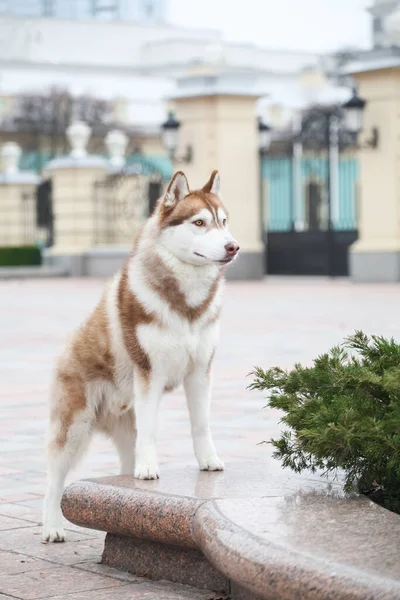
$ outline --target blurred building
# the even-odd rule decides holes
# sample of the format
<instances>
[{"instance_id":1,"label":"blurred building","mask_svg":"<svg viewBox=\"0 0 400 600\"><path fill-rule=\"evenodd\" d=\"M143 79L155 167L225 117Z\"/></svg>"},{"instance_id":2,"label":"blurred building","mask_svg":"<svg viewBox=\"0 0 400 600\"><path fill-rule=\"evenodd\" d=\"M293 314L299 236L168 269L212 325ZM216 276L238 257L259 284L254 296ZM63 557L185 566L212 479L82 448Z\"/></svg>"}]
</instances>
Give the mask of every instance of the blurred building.
<instances>
[{"instance_id":1,"label":"blurred building","mask_svg":"<svg viewBox=\"0 0 400 600\"><path fill-rule=\"evenodd\" d=\"M369 9L369 11L372 16L372 30L373 48L380 48L390 46L392 42L387 32L385 25L385 20L393 14L399 4L398 0L375 0L373 4Z\"/></svg>"},{"instance_id":2,"label":"blurred building","mask_svg":"<svg viewBox=\"0 0 400 600\"><path fill-rule=\"evenodd\" d=\"M137 20L151 22L164 21L166 17L166 0L50 0L0 0L0 13L20 17L39 17L74 20Z\"/></svg>"},{"instance_id":3,"label":"blurred building","mask_svg":"<svg viewBox=\"0 0 400 600\"><path fill-rule=\"evenodd\" d=\"M363 72L376 68L384 68L397 67L400 59L400 0L376 0L368 10L372 16L372 39L373 43L371 49L356 53L344 66L343 71L345 73Z\"/></svg>"},{"instance_id":4,"label":"blurred building","mask_svg":"<svg viewBox=\"0 0 400 600\"><path fill-rule=\"evenodd\" d=\"M345 101L349 92L330 77L336 68L333 58L308 52L277 51L248 44L226 43L218 30L177 27L168 23L167 0L0 0L0 127L9 137L15 125L15 116L18 112L18 99L21 94L38 94L53 87L67 90L74 96L87 94L112 102L114 119L127 126L143 138L144 147L152 152L160 151L157 138L160 124L165 118L166 100L173 92L176 80L199 68L202 64L219 63L232 78L245 72L253 78L263 99L259 102L259 111L278 128L290 127L293 112L316 102Z\"/></svg>"}]
</instances>

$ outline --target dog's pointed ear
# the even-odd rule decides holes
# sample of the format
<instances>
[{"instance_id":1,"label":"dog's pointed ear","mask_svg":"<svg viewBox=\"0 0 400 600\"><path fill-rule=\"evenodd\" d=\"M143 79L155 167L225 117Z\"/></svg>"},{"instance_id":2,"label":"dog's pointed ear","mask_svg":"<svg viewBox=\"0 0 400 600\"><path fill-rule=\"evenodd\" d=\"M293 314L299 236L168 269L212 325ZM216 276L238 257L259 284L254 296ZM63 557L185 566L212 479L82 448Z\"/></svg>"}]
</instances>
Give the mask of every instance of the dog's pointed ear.
<instances>
[{"instance_id":1,"label":"dog's pointed ear","mask_svg":"<svg viewBox=\"0 0 400 600\"><path fill-rule=\"evenodd\" d=\"M187 179L185 174L181 171L177 171L174 175L169 185L166 193L164 197L164 206L172 208L175 205L186 196L189 195L190 191Z\"/></svg>"},{"instance_id":2,"label":"dog's pointed ear","mask_svg":"<svg viewBox=\"0 0 400 600\"><path fill-rule=\"evenodd\" d=\"M220 176L218 171L214 170L211 175L210 179L209 180L204 186L201 190L207 193L218 195L220 194Z\"/></svg>"}]
</instances>

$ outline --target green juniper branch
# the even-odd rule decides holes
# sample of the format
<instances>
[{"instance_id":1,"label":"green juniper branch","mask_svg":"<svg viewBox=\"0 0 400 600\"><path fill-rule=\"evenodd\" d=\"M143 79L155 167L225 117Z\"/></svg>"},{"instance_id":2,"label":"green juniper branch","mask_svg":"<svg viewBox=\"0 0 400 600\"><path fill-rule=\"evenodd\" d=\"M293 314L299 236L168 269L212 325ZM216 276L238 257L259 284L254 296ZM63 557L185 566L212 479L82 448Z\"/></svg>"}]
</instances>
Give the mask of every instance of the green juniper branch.
<instances>
[{"instance_id":1,"label":"green juniper branch","mask_svg":"<svg viewBox=\"0 0 400 600\"><path fill-rule=\"evenodd\" d=\"M312 368L297 364L289 371L275 367L267 370L257 368L250 374L254 377L249 389L268 391L267 405L283 411L282 423L287 427L279 439L269 440L274 448L274 456L282 461L283 466L288 467L297 472L321 469L328 473L341 469L345 476L345 489L350 490L356 481L360 493L368 493L372 490L381 490L380 500L385 507L400 513L400 346L392 339L388 340L380 336L368 336L359 330L342 344L319 356L314 360Z\"/></svg>"}]
</instances>

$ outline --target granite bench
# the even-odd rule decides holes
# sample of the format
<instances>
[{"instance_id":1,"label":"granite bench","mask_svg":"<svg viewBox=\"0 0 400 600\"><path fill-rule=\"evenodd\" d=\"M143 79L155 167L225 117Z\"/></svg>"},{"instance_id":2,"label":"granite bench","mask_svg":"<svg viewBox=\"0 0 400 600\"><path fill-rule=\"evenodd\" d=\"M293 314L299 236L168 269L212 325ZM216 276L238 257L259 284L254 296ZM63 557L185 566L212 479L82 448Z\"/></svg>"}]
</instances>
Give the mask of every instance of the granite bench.
<instances>
[{"instance_id":1,"label":"granite bench","mask_svg":"<svg viewBox=\"0 0 400 600\"><path fill-rule=\"evenodd\" d=\"M262 599L275 600L400 600L400 516L388 511L360 496L346 497L339 483L329 482L317 475L301 476L279 469L272 460L227 464L225 472L199 472L195 467L162 469L161 479L156 481L139 481L127 476L107 477L76 482L66 489L62 502L63 515L74 524L107 532L102 563L152 579L164 579L214 591L238 600Z\"/></svg>"}]
</instances>

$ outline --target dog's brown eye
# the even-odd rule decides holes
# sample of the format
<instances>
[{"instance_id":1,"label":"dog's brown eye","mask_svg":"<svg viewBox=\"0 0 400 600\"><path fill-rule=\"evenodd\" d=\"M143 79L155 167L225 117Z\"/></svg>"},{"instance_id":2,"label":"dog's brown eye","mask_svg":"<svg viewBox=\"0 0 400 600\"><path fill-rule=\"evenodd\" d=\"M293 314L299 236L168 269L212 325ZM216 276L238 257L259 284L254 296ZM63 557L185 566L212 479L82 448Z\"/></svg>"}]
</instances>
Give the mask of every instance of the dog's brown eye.
<instances>
[{"instance_id":1,"label":"dog's brown eye","mask_svg":"<svg viewBox=\"0 0 400 600\"><path fill-rule=\"evenodd\" d=\"M200 219L199 219L195 221L194 224L199 227L205 226L204 225L204 221Z\"/></svg>"},{"instance_id":2,"label":"dog's brown eye","mask_svg":"<svg viewBox=\"0 0 400 600\"><path fill-rule=\"evenodd\" d=\"M224 227L225 225L226 227L227 221L227 219L223 219L222 223Z\"/></svg>"}]
</instances>

